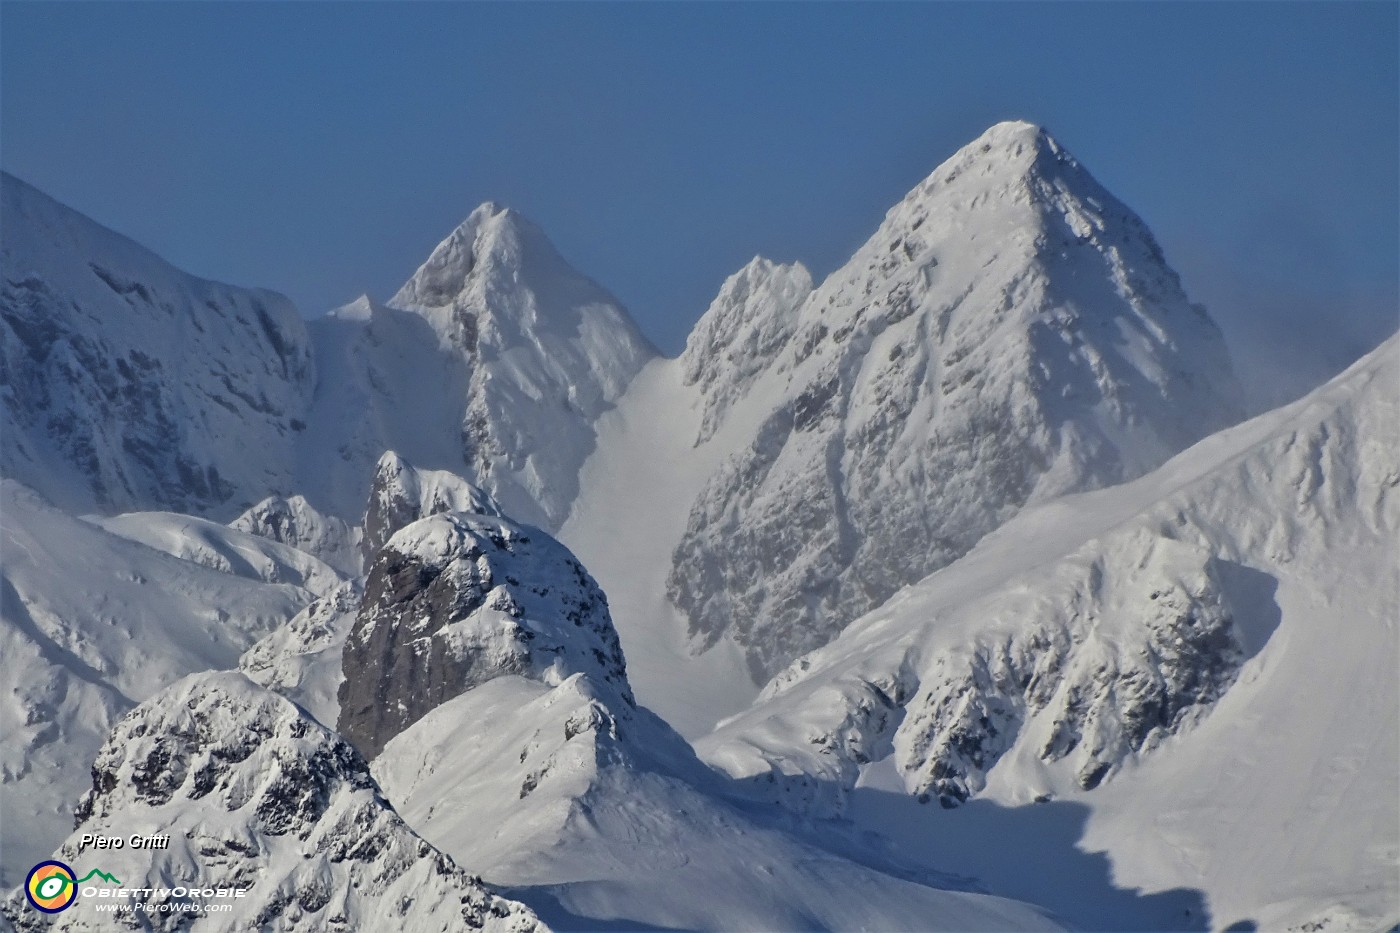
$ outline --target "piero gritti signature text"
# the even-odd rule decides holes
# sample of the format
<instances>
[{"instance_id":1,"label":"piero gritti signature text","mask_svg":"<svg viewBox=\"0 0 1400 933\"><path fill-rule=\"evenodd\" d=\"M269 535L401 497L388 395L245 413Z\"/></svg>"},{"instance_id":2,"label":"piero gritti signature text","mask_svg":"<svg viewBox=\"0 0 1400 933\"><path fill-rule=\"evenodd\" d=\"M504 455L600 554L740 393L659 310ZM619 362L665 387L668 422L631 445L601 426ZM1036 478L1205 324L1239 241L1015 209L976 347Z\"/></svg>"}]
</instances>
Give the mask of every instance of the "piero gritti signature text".
<instances>
[{"instance_id":1,"label":"piero gritti signature text","mask_svg":"<svg viewBox=\"0 0 1400 933\"><path fill-rule=\"evenodd\" d=\"M154 834L150 835L134 834L126 837L91 834L84 833L79 839L78 847L79 851L88 849L101 850L119 850L123 849L144 850L165 850L169 848L170 840L169 834Z\"/></svg>"}]
</instances>

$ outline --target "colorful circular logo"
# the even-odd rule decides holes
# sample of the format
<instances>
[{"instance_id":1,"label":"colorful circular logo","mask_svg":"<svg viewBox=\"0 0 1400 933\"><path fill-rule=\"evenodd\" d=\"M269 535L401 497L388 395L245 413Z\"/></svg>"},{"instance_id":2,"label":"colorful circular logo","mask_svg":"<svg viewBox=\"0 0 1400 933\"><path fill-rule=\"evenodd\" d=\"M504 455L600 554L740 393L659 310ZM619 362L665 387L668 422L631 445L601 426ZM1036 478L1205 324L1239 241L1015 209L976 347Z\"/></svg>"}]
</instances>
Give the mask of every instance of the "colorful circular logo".
<instances>
[{"instance_id":1,"label":"colorful circular logo","mask_svg":"<svg viewBox=\"0 0 1400 933\"><path fill-rule=\"evenodd\" d=\"M51 860L42 862L33 867L26 878L25 889L27 899L34 908L45 913L57 913L69 907L77 897L77 884L73 870L62 862Z\"/></svg>"}]
</instances>

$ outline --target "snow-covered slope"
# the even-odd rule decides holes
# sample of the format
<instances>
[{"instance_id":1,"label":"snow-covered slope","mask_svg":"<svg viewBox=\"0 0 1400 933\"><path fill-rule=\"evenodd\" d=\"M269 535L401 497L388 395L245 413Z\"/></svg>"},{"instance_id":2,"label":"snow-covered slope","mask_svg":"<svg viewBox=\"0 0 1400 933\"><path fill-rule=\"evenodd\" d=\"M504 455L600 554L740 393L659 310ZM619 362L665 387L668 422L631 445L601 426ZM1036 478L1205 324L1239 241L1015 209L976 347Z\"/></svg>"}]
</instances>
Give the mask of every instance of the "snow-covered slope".
<instances>
[{"instance_id":1,"label":"snow-covered slope","mask_svg":"<svg viewBox=\"0 0 1400 933\"><path fill-rule=\"evenodd\" d=\"M1034 800L1083 809L1089 821L1080 846L1108 853L1116 884L1158 891L1174 887L1203 891L1216 927L1249 920L1271 929L1316 922L1323 928L1378 929L1393 924L1400 899L1400 766L1396 610L1400 603L1400 342L1397 336L1330 383L1292 405L1211 437L1136 482L1026 510L957 562L905 591L775 677L754 706L699 745L706 758L753 785L756 793L803 811L842 812L920 852L915 836L962 838L991 830L1033 838L1046 819ZM1009 896L1031 897L1035 868L989 853L960 863ZM952 804L971 795L978 805L968 817L891 801L890 791ZM1053 892L1040 892L1041 904L1068 910ZM928 863L944 867L957 859L946 850Z\"/></svg>"},{"instance_id":2,"label":"snow-covered slope","mask_svg":"<svg viewBox=\"0 0 1400 933\"><path fill-rule=\"evenodd\" d=\"M936 873L900 870L898 856L869 850L836 834L816 845L798 829L776 826L771 808L746 810L723 800L722 787L674 732L644 709L616 703L581 673L554 687L511 675L493 679L438 707L390 742L373 766L386 794L414 828L457 861L531 906L554 926L572 929L795 930L976 930L1051 929L1056 925L1032 907L968 891L957 879Z\"/></svg>"},{"instance_id":3,"label":"snow-covered slope","mask_svg":"<svg viewBox=\"0 0 1400 933\"><path fill-rule=\"evenodd\" d=\"M337 517L325 515L312 507L301 494L288 497L271 496L255 504L229 524L231 528L293 547L321 560L347 577L361 576L360 529Z\"/></svg>"},{"instance_id":4,"label":"snow-covered slope","mask_svg":"<svg viewBox=\"0 0 1400 933\"><path fill-rule=\"evenodd\" d=\"M135 512L105 518L92 516L88 520L112 534L218 571L268 583L283 583L302 588L317 596L325 595L341 586L346 577L321 560L298 548L206 519L169 512Z\"/></svg>"},{"instance_id":5,"label":"snow-covered slope","mask_svg":"<svg viewBox=\"0 0 1400 933\"><path fill-rule=\"evenodd\" d=\"M84 897L52 919L31 909L17 890L0 907L0 914L21 930L98 930L120 925L161 929L268 930L534 931L544 929L528 908L495 895L408 828L380 794L363 759L347 742L308 718L295 705L233 672L190 676L138 707L117 725L92 766L92 785L79 807L76 829L55 855L82 875L93 867L119 879L119 885L101 883L103 889L139 889L129 900L138 911L122 921L98 910L102 899ZM169 849L96 851L81 845L82 834L127 836L169 835ZM245 888L245 897L220 899L175 895L187 888ZM231 905L229 912L181 913L182 904Z\"/></svg>"},{"instance_id":6,"label":"snow-covered slope","mask_svg":"<svg viewBox=\"0 0 1400 933\"><path fill-rule=\"evenodd\" d=\"M237 667L252 680L287 697L327 727L334 728L339 716L339 691L342 680L342 650L360 606L362 595L353 582L346 582L332 592L313 601L288 622L257 642L240 657Z\"/></svg>"},{"instance_id":7,"label":"snow-covered slope","mask_svg":"<svg viewBox=\"0 0 1400 933\"><path fill-rule=\"evenodd\" d=\"M14 481L0 480L0 681L6 685L0 700L0 818L4 826L0 883L7 887L21 880L29 866L56 846L71 827L72 809L87 780L88 765L118 715L189 672L232 667L243 650L290 618L311 600L310 592L288 584L268 584L179 559L60 512Z\"/></svg>"},{"instance_id":8,"label":"snow-covered slope","mask_svg":"<svg viewBox=\"0 0 1400 933\"><path fill-rule=\"evenodd\" d=\"M869 242L793 310L803 285L800 271L751 267L736 277L701 322L686 360L705 395L702 440L725 413L755 408L757 424L694 501L668 585L702 649L729 632L744 648L759 683L912 581L954 560L1026 504L1131 478L1239 416L1238 394L1220 333L1200 307L1190 304L1146 227L1041 129L1024 123L998 124L944 163L890 212Z\"/></svg>"},{"instance_id":9,"label":"snow-covered slope","mask_svg":"<svg viewBox=\"0 0 1400 933\"><path fill-rule=\"evenodd\" d=\"M0 173L0 268L0 436L0 472L35 489L60 507L81 510L171 509L226 518L271 492L289 488L296 437L304 427L315 376L305 325L287 299L270 292L226 286L186 275L136 244L56 202L11 175Z\"/></svg>"},{"instance_id":10,"label":"snow-covered slope","mask_svg":"<svg viewBox=\"0 0 1400 933\"><path fill-rule=\"evenodd\" d=\"M384 308L364 298L311 325L321 372L313 423L303 448L303 473L324 479L317 506L347 516L363 502L374 463L386 449L395 450L419 466L462 474L494 496L514 517L547 528L559 527L576 495L578 468L595 446L592 421L611 406L654 351L613 297L567 265L539 229L512 210L484 203L441 244Z\"/></svg>"},{"instance_id":11,"label":"snow-covered slope","mask_svg":"<svg viewBox=\"0 0 1400 933\"><path fill-rule=\"evenodd\" d=\"M743 711L758 692L747 670L742 650L726 636L702 655L693 653L686 635L686 621L666 596L665 585L673 548L685 529L689 506L730 447L742 440L743 418L727 417L710 442L695 446L703 410L676 360L655 360L644 368L617 407L598 420L599 449L581 471L581 494L559 535L602 585L627 656L629 680L640 702L657 713L690 740L708 733L718 719Z\"/></svg>"}]
</instances>

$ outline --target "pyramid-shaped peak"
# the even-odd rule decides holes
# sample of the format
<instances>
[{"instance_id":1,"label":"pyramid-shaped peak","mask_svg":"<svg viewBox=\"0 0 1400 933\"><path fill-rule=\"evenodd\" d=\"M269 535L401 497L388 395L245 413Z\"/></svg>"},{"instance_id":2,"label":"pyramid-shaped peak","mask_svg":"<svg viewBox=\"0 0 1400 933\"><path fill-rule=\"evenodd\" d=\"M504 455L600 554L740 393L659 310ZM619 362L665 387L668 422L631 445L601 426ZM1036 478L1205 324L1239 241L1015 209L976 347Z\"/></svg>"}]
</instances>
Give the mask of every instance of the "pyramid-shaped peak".
<instances>
[{"instance_id":1,"label":"pyramid-shaped peak","mask_svg":"<svg viewBox=\"0 0 1400 933\"><path fill-rule=\"evenodd\" d=\"M1035 211L1064 214L1070 204L1085 201L1112 207L1111 213L1125 216L1129 213L1043 126L1020 120L996 123L940 164L891 211L889 217L906 226L926 216L968 211L984 217L1003 209L1032 207ZM1025 217L1005 221L1020 226L1033 221Z\"/></svg>"},{"instance_id":2,"label":"pyramid-shaped peak","mask_svg":"<svg viewBox=\"0 0 1400 933\"><path fill-rule=\"evenodd\" d=\"M501 266L519 269L526 261L527 253L537 266L566 270L573 275L543 232L516 210L493 201L482 203L437 246L427 260L388 303L393 307L410 308L440 307L448 304L466 288L469 278L480 269Z\"/></svg>"}]
</instances>

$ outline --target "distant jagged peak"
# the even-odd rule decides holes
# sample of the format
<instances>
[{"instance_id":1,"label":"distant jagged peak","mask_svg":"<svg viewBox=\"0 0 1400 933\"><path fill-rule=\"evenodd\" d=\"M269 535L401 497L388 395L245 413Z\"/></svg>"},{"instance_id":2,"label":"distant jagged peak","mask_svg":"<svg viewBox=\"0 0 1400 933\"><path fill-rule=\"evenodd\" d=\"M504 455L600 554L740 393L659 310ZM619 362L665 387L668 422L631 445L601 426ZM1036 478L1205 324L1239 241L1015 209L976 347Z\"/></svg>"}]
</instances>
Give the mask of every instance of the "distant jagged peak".
<instances>
[{"instance_id":1,"label":"distant jagged peak","mask_svg":"<svg viewBox=\"0 0 1400 933\"><path fill-rule=\"evenodd\" d=\"M689 335L683 357L686 381L693 383L700 377L707 364L715 361L717 343L734 343L739 338L734 329L762 327L772 319L790 318L814 287L811 274L801 262L782 263L757 255L740 269L726 278L718 293Z\"/></svg>"},{"instance_id":2,"label":"distant jagged peak","mask_svg":"<svg viewBox=\"0 0 1400 933\"><path fill-rule=\"evenodd\" d=\"M769 296L780 299L782 306L796 307L812 289L814 284L810 271L799 261L784 263L757 255L742 268L727 278L711 307L712 312L725 305L731 305Z\"/></svg>"},{"instance_id":3,"label":"distant jagged peak","mask_svg":"<svg viewBox=\"0 0 1400 933\"><path fill-rule=\"evenodd\" d=\"M362 294L352 301L328 312L326 316L341 321L368 321L373 317L378 305L366 294Z\"/></svg>"},{"instance_id":4,"label":"distant jagged peak","mask_svg":"<svg viewBox=\"0 0 1400 933\"><path fill-rule=\"evenodd\" d=\"M747 449L723 462L695 501L675 557L667 589L705 648L726 631L748 650L759 683L773 673L772 659L800 655L900 588L953 561L1024 505L1138 476L1238 416L1239 392L1221 334L1202 308L1191 303L1146 226L1039 126L1019 122L998 124L946 160L890 210L874 234L788 316L719 303L687 349L688 378L701 389L701 444L730 424L751 434Z\"/></svg>"},{"instance_id":5,"label":"distant jagged peak","mask_svg":"<svg viewBox=\"0 0 1400 933\"><path fill-rule=\"evenodd\" d=\"M501 508L491 495L450 471L419 469L393 450L384 452L376 465L363 521L362 553L367 568L376 553L399 529L422 518L446 512L462 512L492 516L503 516Z\"/></svg>"},{"instance_id":6,"label":"distant jagged peak","mask_svg":"<svg viewBox=\"0 0 1400 933\"><path fill-rule=\"evenodd\" d=\"M426 260L387 304L406 310L423 310L483 302L483 292L509 293L522 288L547 294L553 299L535 303L535 308L550 316L583 304L619 305L607 291L571 267L540 228L515 210L489 200L479 206L437 246Z\"/></svg>"},{"instance_id":7,"label":"distant jagged peak","mask_svg":"<svg viewBox=\"0 0 1400 933\"><path fill-rule=\"evenodd\" d=\"M782 263L758 255L724 281L721 289L690 334L680 360L685 383L697 386L704 397L704 414L696 443L707 441L719 427L730 407L744 395L787 343L797 327L799 310L813 290L813 281L809 270L800 262Z\"/></svg>"}]
</instances>

